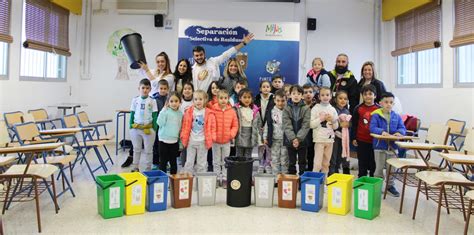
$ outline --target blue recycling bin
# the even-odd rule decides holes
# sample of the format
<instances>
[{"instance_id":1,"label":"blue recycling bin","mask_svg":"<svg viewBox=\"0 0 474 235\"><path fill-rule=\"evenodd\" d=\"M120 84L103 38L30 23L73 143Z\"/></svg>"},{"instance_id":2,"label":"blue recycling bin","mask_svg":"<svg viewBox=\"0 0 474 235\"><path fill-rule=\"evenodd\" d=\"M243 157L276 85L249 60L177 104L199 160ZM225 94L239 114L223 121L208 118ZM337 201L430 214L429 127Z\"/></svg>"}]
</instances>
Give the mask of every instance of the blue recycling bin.
<instances>
[{"instance_id":1,"label":"blue recycling bin","mask_svg":"<svg viewBox=\"0 0 474 235\"><path fill-rule=\"evenodd\" d=\"M155 170L151 171L146 171L142 173L147 177L147 192L146 209L149 211L161 211L166 210L167 206L168 182L168 175L164 172L160 170Z\"/></svg>"},{"instance_id":2,"label":"blue recycling bin","mask_svg":"<svg viewBox=\"0 0 474 235\"><path fill-rule=\"evenodd\" d=\"M301 186L301 209L305 211L317 212L321 209L323 205L324 193L324 186L325 174L317 172L304 172L300 178Z\"/></svg>"}]
</instances>

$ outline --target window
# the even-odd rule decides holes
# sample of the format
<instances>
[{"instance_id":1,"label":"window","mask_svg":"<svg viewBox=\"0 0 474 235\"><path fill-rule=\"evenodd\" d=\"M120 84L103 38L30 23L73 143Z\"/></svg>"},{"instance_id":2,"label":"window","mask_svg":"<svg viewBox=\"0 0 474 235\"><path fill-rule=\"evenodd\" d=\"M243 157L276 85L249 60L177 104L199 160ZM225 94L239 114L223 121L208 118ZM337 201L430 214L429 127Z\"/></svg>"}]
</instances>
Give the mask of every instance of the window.
<instances>
[{"instance_id":1,"label":"window","mask_svg":"<svg viewBox=\"0 0 474 235\"><path fill-rule=\"evenodd\" d=\"M8 65L8 44L4 42L0 42L0 79L6 79L8 70L7 71Z\"/></svg>"},{"instance_id":2,"label":"window","mask_svg":"<svg viewBox=\"0 0 474 235\"><path fill-rule=\"evenodd\" d=\"M25 0L22 25L22 36L23 46L21 50L21 57L20 76L22 80L30 80L39 81L43 80L52 81L65 81L66 75L66 56L70 56L68 41L68 20L69 12L66 10L46 0Z\"/></svg>"},{"instance_id":3,"label":"window","mask_svg":"<svg viewBox=\"0 0 474 235\"><path fill-rule=\"evenodd\" d=\"M400 86L416 87L427 86L437 86L441 85L441 51L440 47L441 23L441 6L436 2L420 7L396 18L396 50L392 51L392 56L397 57L397 84Z\"/></svg>"},{"instance_id":4,"label":"window","mask_svg":"<svg viewBox=\"0 0 474 235\"><path fill-rule=\"evenodd\" d=\"M457 85L474 85L474 44L458 47L456 49L456 71L457 82L456 80Z\"/></svg>"},{"instance_id":5,"label":"window","mask_svg":"<svg viewBox=\"0 0 474 235\"><path fill-rule=\"evenodd\" d=\"M441 84L441 49L439 48L432 49L416 52L402 55L397 57L398 63L398 85L402 86L405 85L413 85L428 86L437 84Z\"/></svg>"},{"instance_id":6,"label":"window","mask_svg":"<svg viewBox=\"0 0 474 235\"><path fill-rule=\"evenodd\" d=\"M468 1L456 0L454 3L454 27L453 40L450 41L450 46L455 48L455 69L456 79L455 84L458 86L474 86L474 15L474 1Z\"/></svg>"},{"instance_id":7,"label":"window","mask_svg":"<svg viewBox=\"0 0 474 235\"><path fill-rule=\"evenodd\" d=\"M10 26L11 4L11 0L1 0L0 3L0 79L6 79L8 74L8 50L9 48L8 43L11 43L13 39L10 34Z\"/></svg>"}]
</instances>

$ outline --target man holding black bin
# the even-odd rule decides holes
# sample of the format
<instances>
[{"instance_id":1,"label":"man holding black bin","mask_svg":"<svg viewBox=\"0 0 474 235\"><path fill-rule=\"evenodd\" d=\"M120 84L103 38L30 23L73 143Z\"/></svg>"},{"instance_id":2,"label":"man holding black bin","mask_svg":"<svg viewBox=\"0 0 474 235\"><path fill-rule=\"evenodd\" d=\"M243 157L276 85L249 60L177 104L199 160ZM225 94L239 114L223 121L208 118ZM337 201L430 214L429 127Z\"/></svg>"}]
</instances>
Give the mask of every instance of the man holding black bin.
<instances>
[{"instance_id":1,"label":"man holding black bin","mask_svg":"<svg viewBox=\"0 0 474 235\"><path fill-rule=\"evenodd\" d=\"M227 60L238 51L252 41L254 36L251 32L250 34L244 36L242 42L224 52L220 55L216 57L212 57L206 60L205 49L201 46L197 46L193 48L193 52L194 64L192 68L193 83L195 90L202 90L207 91L212 81L217 81L220 76L220 72L219 65L223 63Z\"/></svg>"}]
</instances>

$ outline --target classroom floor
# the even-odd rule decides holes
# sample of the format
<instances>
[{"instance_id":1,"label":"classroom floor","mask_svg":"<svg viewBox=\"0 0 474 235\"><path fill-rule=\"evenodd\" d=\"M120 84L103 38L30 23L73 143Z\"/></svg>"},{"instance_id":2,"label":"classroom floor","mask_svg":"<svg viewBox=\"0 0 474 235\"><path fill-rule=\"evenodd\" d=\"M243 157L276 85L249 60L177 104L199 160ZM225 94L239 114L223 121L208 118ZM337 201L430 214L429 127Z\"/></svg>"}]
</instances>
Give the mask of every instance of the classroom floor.
<instances>
[{"instance_id":1,"label":"classroom floor","mask_svg":"<svg viewBox=\"0 0 474 235\"><path fill-rule=\"evenodd\" d=\"M97 213L96 198L96 186L84 164L74 170L75 180L73 184L76 195L74 199L69 193L59 198L58 202L60 207L59 214L55 214L53 204L47 193L42 194L40 203L43 234L133 234L154 232L155 233L263 233L324 233L365 234L369 233L390 234L433 234L435 229L436 211L437 205L432 201L428 201L420 197L416 221L411 219L416 189L408 188L405 200L404 213L398 214L399 198L388 197L383 201L380 216L371 221L357 218L353 216L352 212L345 216L328 214L326 204L319 213L301 211L298 197L297 209L284 209L276 207L277 199L275 194L274 208L259 208L254 205L244 208L233 208L226 205L226 191L221 188L217 189L215 206L201 207L197 205L197 194L193 193L192 208L176 209L171 208L169 202L167 211L157 212L148 212L141 215L127 216L105 220ZM37 233L37 228L34 202L13 204L3 217L4 230L6 234L28 234ZM452 210L450 215L446 215L446 210L442 210L440 228L440 234L463 234L464 223L461 211ZM115 164L112 168L112 173L130 171L129 167L121 170L120 165L126 156L125 152L121 152L118 157L114 158ZM470 234L474 233L474 218L470 224ZM113 145L108 148L113 150Z\"/></svg>"}]
</instances>

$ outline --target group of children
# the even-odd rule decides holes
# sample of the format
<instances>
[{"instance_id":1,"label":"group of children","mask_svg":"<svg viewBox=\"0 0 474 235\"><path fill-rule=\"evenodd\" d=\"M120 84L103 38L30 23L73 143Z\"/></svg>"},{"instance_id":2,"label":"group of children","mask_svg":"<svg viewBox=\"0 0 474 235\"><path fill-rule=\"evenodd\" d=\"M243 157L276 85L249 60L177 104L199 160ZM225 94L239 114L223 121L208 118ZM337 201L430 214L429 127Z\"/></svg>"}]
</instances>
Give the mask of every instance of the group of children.
<instances>
[{"instance_id":1,"label":"group of children","mask_svg":"<svg viewBox=\"0 0 474 235\"><path fill-rule=\"evenodd\" d=\"M259 162L258 173L267 173L276 174L284 173L301 175L306 171L322 172L328 174L338 173L341 166L343 174L350 174L349 161L350 143L357 147L359 166L359 177L367 175L382 177L386 159L390 157L387 144L383 141L371 138L370 133L385 135L405 135L405 128L399 115L392 111L394 97L392 93L381 94L380 106L374 102L377 95L373 85L365 85L362 90L363 102L355 108L352 119L348 105L348 94L341 90L336 92L325 86L317 88L308 84L303 86L285 84L282 77L276 76L270 81L260 81L259 94L254 95L245 82L236 82L232 94L220 87L218 82L211 82L208 91L195 90L192 83L187 82L182 85L182 95L175 92L168 94L169 87L166 80L160 80L156 102L150 97L150 81L146 79L141 80L139 86L140 96L133 99L131 108L130 131L134 148L132 171L138 171L138 164L141 156L146 159L146 170L152 169L151 159L156 130L158 141L159 168L165 172L169 162L171 174L177 174L177 159L181 143L185 162L183 171L191 173L207 171L207 153L212 148L212 157L213 171L217 173L221 184L226 185L226 170L223 158L231 156L231 148L235 148L235 156L251 158L253 150L257 147ZM396 196L398 193L391 182L389 192Z\"/></svg>"}]
</instances>

